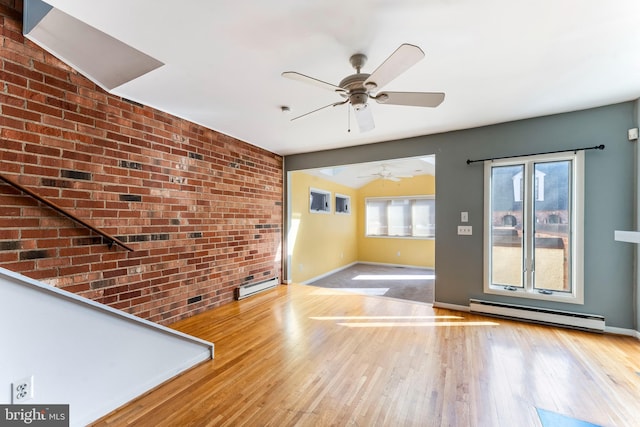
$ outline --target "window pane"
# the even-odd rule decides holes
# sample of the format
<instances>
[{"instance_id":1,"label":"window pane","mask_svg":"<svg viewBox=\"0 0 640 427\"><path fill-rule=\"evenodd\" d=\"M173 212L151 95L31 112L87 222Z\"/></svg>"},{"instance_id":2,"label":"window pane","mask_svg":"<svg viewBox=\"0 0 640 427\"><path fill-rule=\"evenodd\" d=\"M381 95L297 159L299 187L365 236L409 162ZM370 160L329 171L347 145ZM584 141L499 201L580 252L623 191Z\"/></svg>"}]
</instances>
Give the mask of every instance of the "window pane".
<instances>
[{"instance_id":1,"label":"window pane","mask_svg":"<svg viewBox=\"0 0 640 427\"><path fill-rule=\"evenodd\" d=\"M387 233L387 201L367 201L366 205L367 227L366 234L375 236L386 235Z\"/></svg>"},{"instance_id":2,"label":"window pane","mask_svg":"<svg viewBox=\"0 0 640 427\"><path fill-rule=\"evenodd\" d=\"M330 212L330 193L319 190L310 189L310 212Z\"/></svg>"},{"instance_id":3,"label":"window pane","mask_svg":"<svg viewBox=\"0 0 640 427\"><path fill-rule=\"evenodd\" d=\"M407 236L411 235L411 212L409 200L392 200L388 205L388 213L389 235L396 236Z\"/></svg>"},{"instance_id":4,"label":"window pane","mask_svg":"<svg viewBox=\"0 0 640 427\"><path fill-rule=\"evenodd\" d=\"M338 213L350 213L350 197L346 196L340 196L336 195L335 200L335 212Z\"/></svg>"},{"instance_id":5,"label":"window pane","mask_svg":"<svg viewBox=\"0 0 640 427\"><path fill-rule=\"evenodd\" d=\"M534 228L535 232L534 247L534 263L535 267L534 288L557 291L571 292L570 264L571 232L570 226L571 210L571 175L572 162L568 160L554 162L536 163L534 170L536 184L534 206Z\"/></svg>"},{"instance_id":6,"label":"window pane","mask_svg":"<svg viewBox=\"0 0 640 427\"><path fill-rule=\"evenodd\" d=\"M435 237L435 201L428 199L419 199L414 201L413 206L413 236L428 237Z\"/></svg>"},{"instance_id":7,"label":"window pane","mask_svg":"<svg viewBox=\"0 0 640 427\"><path fill-rule=\"evenodd\" d=\"M366 236L381 236L413 238L435 237L435 199L417 196L421 198L408 198L366 199Z\"/></svg>"},{"instance_id":8,"label":"window pane","mask_svg":"<svg viewBox=\"0 0 640 427\"><path fill-rule=\"evenodd\" d=\"M491 273L492 283L496 285L523 287L524 255L524 243L522 230L523 220L524 165L496 166L491 169Z\"/></svg>"}]
</instances>

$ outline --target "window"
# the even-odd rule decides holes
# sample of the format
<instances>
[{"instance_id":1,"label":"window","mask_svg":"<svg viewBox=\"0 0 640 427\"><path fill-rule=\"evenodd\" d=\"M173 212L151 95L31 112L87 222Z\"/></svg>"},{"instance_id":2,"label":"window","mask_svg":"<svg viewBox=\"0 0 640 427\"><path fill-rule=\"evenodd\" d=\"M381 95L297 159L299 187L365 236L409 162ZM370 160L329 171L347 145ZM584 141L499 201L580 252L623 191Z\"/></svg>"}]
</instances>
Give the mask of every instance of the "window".
<instances>
[{"instance_id":1,"label":"window","mask_svg":"<svg viewBox=\"0 0 640 427\"><path fill-rule=\"evenodd\" d=\"M336 214L340 213L341 214L351 214L351 205L350 198L351 197L339 194L335 194L335 210Z\"/></svg>"},{"instance_id":2,"label":"window","mask_svg":"<svg viewBox=\"0 0 640 427\"><path fill-rule=\"evenodd\" d=\"M366 236L371 237L435 238L435 201L433 196L418 196L407 198L403 197L393 198L366 198Z\"/></svg>"},{"instance_id":3,"label":"window","mask_svg":"<svg viewBox=\"0 0 640 427\"><path fill-rule=\"evenodd\" d=\"M310 188L310 213L329 213L331 210L331 193L326 191Z\"/></svg>"},{"instance_id":4,"label":"window","mask_svg":"<svg viewBox=\"0 0 640 427\"><path fill-rule=\"evenodd\" d=\"M484 291L488 293L583 304L583 251L582 246L583 224L583 174L584 152L562 155L546 155L496 160L485 162L485 268Z\"/></svg>"}]
</instances>

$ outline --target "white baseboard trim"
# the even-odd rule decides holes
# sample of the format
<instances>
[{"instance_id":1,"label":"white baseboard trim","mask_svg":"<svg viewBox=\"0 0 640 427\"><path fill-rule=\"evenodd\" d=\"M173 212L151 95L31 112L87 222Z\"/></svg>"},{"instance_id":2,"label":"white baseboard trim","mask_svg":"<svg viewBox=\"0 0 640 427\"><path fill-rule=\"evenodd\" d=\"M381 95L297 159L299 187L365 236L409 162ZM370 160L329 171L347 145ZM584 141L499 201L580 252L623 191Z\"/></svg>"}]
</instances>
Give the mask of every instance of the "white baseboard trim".
<instances>
[{"instance_id":1,"label":"white baseboard trim","mask_svg":"<svg viewBox=\"0 0 640 427\"><path fill-rule=\"evenodd\" d=\"M307 280L302 282L300 282L300 284L307 285L313 282L323 278L334 274L350 267L354 265L360 263L356 261L346 265L320 275Z\"/></svg>"},{"instance_id":2,"label":"white baseboard trim","mask_svg":"<svg viewBox=\"0 0 640 427\"><path fill-rule=\"evenodd\" d=\"M383 263L364 261L357 261L352 264L361 264L374 265L390 267L401 267L412 268L428 270L434 270L434 268L430 267L412 265L402 264Z\"/></svg>"},{"instance_id":3,"label":"white baseboard trim","mask_svg":"<svg viewBox=\"0 0 640 427\"><path fill-rule=\"evenodd\" d=\"M638 331L631 329L614 327L606 326L604 332L610 334L622 335L634 337L640 340L640 331ZM465 312L469 312L470 310L469 306L446 303L436 301L432 304L434 308L440 308L458 311Z\"/></svg>"},{"instance_id":4,"label":"white baseboard trim","mask_svg":"<svg viewBox=\"0 0 640 427\"><path fill-rule=\"evenodd\" d=\"M436 308L442 308L452 310L465 312L469 312L470 310L469 306L445 303L437 301L433 303L433 307Z\"/></svg>"},{"instance_id":5,"label":"white baseboard trim","mask_svg":"<svg viewBox=\"0 0 640 427\"><path fill-rule=\"evenodd\" d=\"M420 269L429 270L434 270L431 267L417 266L402 264L378 263L374 262L362 261L355 261L351 263L314 277L302 282L299 282L299 284L307 285L313 282L321 279L336 273L353 266L357 264L362 264L383 266L390 267L403 267ZM292 280L286 280L282 283L288 284L292 283Z\"/></svg>"},{"instance_id":6,"label":"white baseboard trim","mask_svg":"<svg viewBox=\"0 0 640 427\"><path fill-rule=\"evenodd\" d=\"M631 329L614 327L606 326L604 332L606 333L620 335L631 336L640 339L640 331L638 331Z\"/></svg>"}]
</instances>

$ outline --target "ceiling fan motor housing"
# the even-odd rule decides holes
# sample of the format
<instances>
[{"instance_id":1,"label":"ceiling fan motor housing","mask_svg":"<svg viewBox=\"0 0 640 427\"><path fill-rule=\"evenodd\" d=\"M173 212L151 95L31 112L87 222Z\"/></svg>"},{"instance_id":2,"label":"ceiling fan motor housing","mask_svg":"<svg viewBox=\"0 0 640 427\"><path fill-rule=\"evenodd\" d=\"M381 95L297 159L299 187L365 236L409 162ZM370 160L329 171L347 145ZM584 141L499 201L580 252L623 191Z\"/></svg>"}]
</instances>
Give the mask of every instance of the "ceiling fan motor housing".
<instances>
[{"instance_id":1,"label":"ceiling fan motor housing","mask_svg":"<svg viewBox=\"0 0 640 427\"><path fill-rule=\"evenodd\" d=\"M369 96L367 88L363 84L370 75L367 73L357 73L348 76L341 81L339 85L342 88L348 91L348 97L350 102L354 109L359 110L366 107Z\"/></svg>"}]
</instances>

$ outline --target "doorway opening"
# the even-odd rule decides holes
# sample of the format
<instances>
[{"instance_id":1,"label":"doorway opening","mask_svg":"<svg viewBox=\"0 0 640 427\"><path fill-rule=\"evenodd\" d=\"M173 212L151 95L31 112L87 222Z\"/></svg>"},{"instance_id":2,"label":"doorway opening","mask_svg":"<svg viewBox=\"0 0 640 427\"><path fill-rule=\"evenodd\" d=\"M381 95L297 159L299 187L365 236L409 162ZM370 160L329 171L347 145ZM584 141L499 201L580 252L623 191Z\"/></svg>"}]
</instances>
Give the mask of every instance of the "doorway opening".
<instances>
[{"instance_id":1,"label":"doorway opening","mask_svg":"<svg viewBox=\"0 0 640 427\"><path fill-rule=\"evenodd\" d=\"M330 288L342 288L429 303L433 302L435 272L435 155L424 156L295 171L288 172L287 249L285 271L287 282L315 285Z\"/></svg>"}]
</instances>

